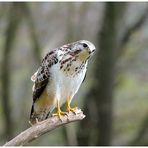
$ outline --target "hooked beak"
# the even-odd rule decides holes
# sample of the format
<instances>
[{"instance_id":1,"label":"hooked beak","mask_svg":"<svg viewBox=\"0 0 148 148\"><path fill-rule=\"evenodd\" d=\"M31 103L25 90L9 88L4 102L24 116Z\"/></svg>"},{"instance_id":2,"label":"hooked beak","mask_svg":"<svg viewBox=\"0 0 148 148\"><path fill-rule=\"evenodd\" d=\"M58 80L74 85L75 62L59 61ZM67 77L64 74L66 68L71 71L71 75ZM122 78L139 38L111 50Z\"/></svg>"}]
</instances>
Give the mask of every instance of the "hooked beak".
<instances>
[{"instance_id":1,"label":"hooked beak","mask_svg":"<svg viewBox=\"0 0 148 148\"><path fill-rule=\"evenodd\" d=\"M90 51L89 52L90 55L94 53L96 51L94 50Z\"/></svg>"}]
</instances>

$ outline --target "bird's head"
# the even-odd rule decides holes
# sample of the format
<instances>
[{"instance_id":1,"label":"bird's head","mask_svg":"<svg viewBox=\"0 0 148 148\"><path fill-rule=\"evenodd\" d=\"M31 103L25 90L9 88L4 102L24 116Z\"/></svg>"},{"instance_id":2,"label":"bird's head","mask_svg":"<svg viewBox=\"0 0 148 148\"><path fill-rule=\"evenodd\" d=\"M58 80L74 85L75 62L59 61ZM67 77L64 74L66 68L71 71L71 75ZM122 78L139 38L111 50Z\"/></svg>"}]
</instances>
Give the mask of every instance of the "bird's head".
<instances>
[{"instance_id":1,"label":"bird's head","mask_svg":"<svg viewBox=\"0 0 148 148\"><path fill-rule=\"evenodd\" d=\"M95 50L95 46L89 41L85 40L81 40L76 42L73 44L73 49L72 49L74 56L77 56L79 60L84 61L88 59L88 58L92 56Z\"/></svg>"}]
</instances>

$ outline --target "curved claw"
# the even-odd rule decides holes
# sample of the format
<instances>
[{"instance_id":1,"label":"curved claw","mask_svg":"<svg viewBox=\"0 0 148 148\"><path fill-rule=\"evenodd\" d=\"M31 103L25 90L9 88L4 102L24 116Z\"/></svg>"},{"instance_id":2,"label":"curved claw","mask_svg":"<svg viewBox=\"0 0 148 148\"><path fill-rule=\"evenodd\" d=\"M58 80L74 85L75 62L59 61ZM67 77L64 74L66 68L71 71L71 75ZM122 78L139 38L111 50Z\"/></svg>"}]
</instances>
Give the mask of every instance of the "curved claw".
<instances>
[{"instance_id":1,"label":"curved claw","mask_svg":"<svg viewBox=\"0 0 148 148\"><path fill-rule=\"evenodd\" d=\"M58 112L52 114L52 116L58 116L58 117L62 122L62 118L60 117L67 115L67 113L66 112L62 112L60 109L60 111L56 111Z\"/></svg>"},{"instance_id":2,"label":"curved claw","mask_svg":"<svg viewBox=\"0 0 148 148\"><path fill-rule=\"evenodd\" d=\"M75 115L76 113L77 107L71 108L70 103L70 98L68 98L67 101L67 110L68 114L70 111L74 113Z\"/></svg>"},{"instance_id":3,"label":"curved claw","mask_svg":"<svg viewBox=\"0 0 148 148\"><path fill-rule=\"evenodd\" d=\"M68 107L67 110L69 113L70 111L76 114L77 107L71 108L72 107Z\"/></svg>"},{"instance_id":4,"label":"curved claw","mask_svg":"<svg viewBox=\"0 0 148 148\"><path fill-rule=\"evenodd\" d=\"M52 116L58 116L62 122L61 116L67 115L67 113L66 112L62 112L60 108L60 104L58 99L57 104L57 112L52 114Z\"/></svg>"},{"instance_id":5,"label":"curved claw","mask_svg":"<svg viewBox=\"0 0 148 148\"><path fill-rule=\"evenodd\" d=\"M66 112L58 111L57 112L52 114L53 116L57 116L60 117L66 115Z\"/></svg>"}]
</instances>

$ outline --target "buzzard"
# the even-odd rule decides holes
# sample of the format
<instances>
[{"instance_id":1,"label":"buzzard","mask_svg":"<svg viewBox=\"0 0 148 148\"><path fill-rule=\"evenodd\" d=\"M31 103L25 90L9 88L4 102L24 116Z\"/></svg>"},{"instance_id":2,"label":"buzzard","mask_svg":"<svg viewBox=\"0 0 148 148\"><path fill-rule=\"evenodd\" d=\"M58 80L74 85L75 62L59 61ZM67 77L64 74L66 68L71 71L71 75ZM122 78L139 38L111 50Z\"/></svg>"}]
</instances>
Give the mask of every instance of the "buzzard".
<instances>
[{"instance_id":1,"label":"buzzard","mask_svg":"<svg viewBox=\"0 0 148 148\"><path fill-rule=\"evenodd\" d=\"M60 107L65 103L67 104L67 112L71 112L69 111L75 112L75 108L71 108L70 104L74 96L77 92L80 87L80 86L84 80L86 74L88 62L89 58L91 57L95 50L95 46L90 42L86 40L81 40L65 45L61 46L63 47L56 48L47 53L43 59L39 68L38 69L31 78L31 79L34 83L32 90L33 92L33 102L30 116L30 120L32 124L36 123L37 121L41 121L46 119L53 110L55 108L57 108L57 112L52 115L56 115L60 117L66 113L61 111Z\"/></svg>"}]
</instances>

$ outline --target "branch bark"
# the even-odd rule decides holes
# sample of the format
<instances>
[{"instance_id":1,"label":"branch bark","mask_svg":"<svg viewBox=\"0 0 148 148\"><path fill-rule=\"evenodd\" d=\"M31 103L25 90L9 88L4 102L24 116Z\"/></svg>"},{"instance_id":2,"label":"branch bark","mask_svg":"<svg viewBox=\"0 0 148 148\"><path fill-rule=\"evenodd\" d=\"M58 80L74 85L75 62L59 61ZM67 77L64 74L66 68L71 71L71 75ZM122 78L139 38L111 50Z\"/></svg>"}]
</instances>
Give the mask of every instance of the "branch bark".
<instances>
[{"instance_id":1,"label":"branch bark","mask_svg":"<svg viewBox=\"0 0 148 148\"><path fill-rule=\"evenodd\" d=\"M81 110L79 109L77 109L76 114L75 114L71 112L66 115L61 117L61 119L60 120L57 116L53 117L50 118L41 122L39 122L26 130L22 132L17 136L10 141L5 144L4 146L20 146L25 145L29 143L35 139L48 132L50 132L50 131L55 129L56 128L65 124L67 124L71 122L82 120L82 119L86 117L85 116Z\"/></svg>"}]
</instances>

